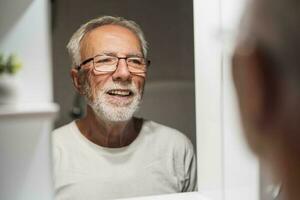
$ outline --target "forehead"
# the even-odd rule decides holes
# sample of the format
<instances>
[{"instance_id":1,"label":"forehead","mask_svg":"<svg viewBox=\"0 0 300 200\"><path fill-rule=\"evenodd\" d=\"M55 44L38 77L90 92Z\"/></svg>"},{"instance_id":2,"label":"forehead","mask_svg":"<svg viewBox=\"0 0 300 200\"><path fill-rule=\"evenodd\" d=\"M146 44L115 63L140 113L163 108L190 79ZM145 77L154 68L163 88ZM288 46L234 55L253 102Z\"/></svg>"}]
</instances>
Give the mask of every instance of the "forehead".
<instances>
[{"instance_id":1,"label":"forehead","mask_svg":"<svg viewBox=\"0 0 300 200\"><path fill-rule=\"evenodd\" d=\"M136 51L140 52L141 48L140 42L136 34L127 28L117 25L105 25L96 28L92 30L85 35L81 41L81 53L86 54L84 53L90 54L96 51L110 51L112 52L117 51L121 53L125 53L127 51Z\"/></svg>"}]
</instances>

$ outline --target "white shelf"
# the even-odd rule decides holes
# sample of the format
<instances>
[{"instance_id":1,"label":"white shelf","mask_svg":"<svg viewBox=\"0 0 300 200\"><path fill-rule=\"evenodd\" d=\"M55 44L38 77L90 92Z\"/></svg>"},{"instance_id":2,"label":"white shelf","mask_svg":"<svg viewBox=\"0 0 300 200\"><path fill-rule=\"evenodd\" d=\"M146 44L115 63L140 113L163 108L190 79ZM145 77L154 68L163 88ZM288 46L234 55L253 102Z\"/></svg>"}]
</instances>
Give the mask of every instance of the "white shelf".
<instances>
[{"instance_id":1,"label":"white shelf","mask_svg":"<svg viewBox=\"0 0 300 200\"><path fill-rule=\"evenodd\" d=\"M45 117L54 118L57 114L59 110L59 106L57 104L53 103L37 103L35 104L22 104L0 105L0 118L15 117L20 117L24 116L29 117Z\"/></svg>"}]
</instances>

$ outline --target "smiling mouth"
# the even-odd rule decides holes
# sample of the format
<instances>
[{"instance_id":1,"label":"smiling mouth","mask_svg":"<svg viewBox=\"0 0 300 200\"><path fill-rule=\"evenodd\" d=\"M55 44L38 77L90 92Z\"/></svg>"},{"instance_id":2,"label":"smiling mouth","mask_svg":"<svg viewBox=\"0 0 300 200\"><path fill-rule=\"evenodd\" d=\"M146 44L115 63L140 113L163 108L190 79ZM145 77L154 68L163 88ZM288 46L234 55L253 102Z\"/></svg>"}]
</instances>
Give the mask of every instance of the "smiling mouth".
<instances>
[{"instance_id":1,"label":"smiling mouth","mask_svg":"<svg viewBox=\"0 0 300 200\"><path fill-rule=\"evenodd\" d=\"M133 92L130 90L118 89L114 89L116 90L110 90L106 92L108 95L119 97L129 97L133 95Z\"/></svg>"}]
</instances>

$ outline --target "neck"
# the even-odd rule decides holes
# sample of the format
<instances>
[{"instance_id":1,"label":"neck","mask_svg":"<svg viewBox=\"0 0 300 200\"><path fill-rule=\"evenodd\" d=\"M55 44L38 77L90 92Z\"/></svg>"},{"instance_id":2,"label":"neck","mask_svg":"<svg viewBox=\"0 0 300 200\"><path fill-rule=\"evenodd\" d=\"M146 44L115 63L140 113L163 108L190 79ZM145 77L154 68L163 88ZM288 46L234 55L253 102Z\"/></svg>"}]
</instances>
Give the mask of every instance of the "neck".
<instances>
[{"instance_id":1,"label":"neck","mask_svg":"<svg viewBox=\"0 0 300 200\"><path fill-rule=\"evenodd\" d=\"M141 124L141 120L135 118L131 118L131 119L127 121L113 122L106 121L98 117L89 105L87 108L87 113L85 117L81 119L76 121L76 123L81 133L88 139L92 142L100 146L112 148L118 148L126 146L130 144L137 136L140 130Z\"/></svg>"}]
</instances>

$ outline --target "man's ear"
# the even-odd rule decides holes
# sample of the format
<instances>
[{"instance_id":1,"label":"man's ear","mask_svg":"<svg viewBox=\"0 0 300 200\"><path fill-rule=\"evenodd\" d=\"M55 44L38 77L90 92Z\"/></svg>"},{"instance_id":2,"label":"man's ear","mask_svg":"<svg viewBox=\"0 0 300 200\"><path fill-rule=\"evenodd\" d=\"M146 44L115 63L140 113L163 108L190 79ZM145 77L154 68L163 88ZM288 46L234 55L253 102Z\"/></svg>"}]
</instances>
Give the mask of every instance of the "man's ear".
<instances>
[{"instance_id":1,"label":"man's ear","mask_svg":"<svg viewBox=\"0 0 300 200\"><path fill-rule=\"evenodd\" d=\"M278 82L276 74L274 68L263 50L255 47L252 51L245 55L241 54L237 50L233 58L233 63L232 70L233 78L238 96L241 113L243 120L247 122L251 126L255 126L255 128L263 129L274 122L274 120L278 98L277 94L278 88Z\"/></svg>"},{"instance_id":2,"label":"man's ear","mask_svg":"<svg viewBox=\"0 0 300 200\"><path fill-rule=\"evenodd\" d=\"M84 84L82 78L81 76L80 78L79 72L76 68L72 67L70 71L70 75L72 79L73 84L75 88L79 94L84 95L84 92L83 88Z\"/></svg>"}]
</instances>

